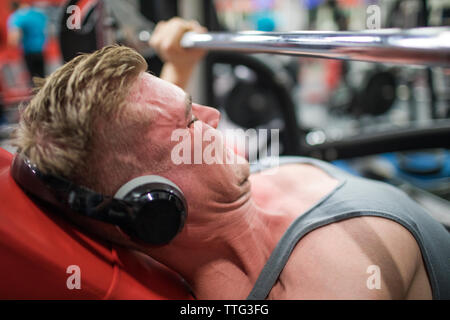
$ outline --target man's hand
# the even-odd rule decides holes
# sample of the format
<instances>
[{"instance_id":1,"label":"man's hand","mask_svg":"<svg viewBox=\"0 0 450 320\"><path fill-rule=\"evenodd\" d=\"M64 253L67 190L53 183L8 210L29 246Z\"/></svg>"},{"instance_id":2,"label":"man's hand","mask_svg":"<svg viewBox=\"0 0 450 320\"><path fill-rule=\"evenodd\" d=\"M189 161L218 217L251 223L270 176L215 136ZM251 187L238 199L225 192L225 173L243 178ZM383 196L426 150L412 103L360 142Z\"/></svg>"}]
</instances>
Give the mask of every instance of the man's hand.
<instances>
[{"instance_id":1,"label":"man's hand","mask_svg":"<svg viewBox=\"0 0 450 320\"><path fill-rule=\"evenodd\" d=\"M149 42L150 46L152 46L165 63L161 74L161 78L174 83L182 88L186 86L193 69L205 54L205 50L197 49L183 49L180 44L181 39L185 32L192 31L200 33L208 31L196 21L187 21L177 17L166 21L162 21L158 23Z\"/></svg>"}]
</instances>

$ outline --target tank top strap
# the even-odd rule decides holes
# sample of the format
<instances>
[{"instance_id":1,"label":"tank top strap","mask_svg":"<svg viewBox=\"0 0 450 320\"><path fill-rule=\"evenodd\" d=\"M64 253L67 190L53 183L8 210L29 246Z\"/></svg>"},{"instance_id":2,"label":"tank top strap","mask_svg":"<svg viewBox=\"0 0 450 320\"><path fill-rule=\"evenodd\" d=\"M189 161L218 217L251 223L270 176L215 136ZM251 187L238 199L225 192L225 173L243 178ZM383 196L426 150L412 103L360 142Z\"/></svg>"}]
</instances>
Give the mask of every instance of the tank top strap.
<instances>
[{"instance_id":1,"label":"tank top strap","mask_svg":"<svg viewBox=\"0 0 450 320\"><path fill-rule=\"evenodd\" d=\"M419 245L429 277L434 299L450 299L450 278L447 273L450 268L450 236L446 230L424 210L399 189L384 183L370 180L351 175L323 161L298 157L284 157L279 160L279 165L294 163L307 163L319 167L339 181L338 186L330 193L301 215L291 224L278 243L268 259L247 299L254 300L260 300L265 299L278 279L298 241L308 233L322 226L347 219L363 216L377 216L392 220L400 224L410 231ZM269 168L266 164L251 167L252 173Z\"/></svg>"}]
</instances>

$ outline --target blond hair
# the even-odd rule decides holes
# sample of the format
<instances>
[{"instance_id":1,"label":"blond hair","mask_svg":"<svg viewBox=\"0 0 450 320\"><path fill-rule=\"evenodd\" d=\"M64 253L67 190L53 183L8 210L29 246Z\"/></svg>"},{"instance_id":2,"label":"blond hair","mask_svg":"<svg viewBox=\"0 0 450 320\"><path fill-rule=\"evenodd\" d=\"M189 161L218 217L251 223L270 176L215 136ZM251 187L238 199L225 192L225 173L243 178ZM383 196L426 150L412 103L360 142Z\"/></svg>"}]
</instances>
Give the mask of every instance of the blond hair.
<instances>
[{"instance_id":1,"label":"blond hair","mask_svg":"<svg viewBox=\"0 0 450 320\"><path fill-rule=\"evenodd\" d=\"M105 47L90 54L83 54L78 56L58 69L45 79L30 102L22 112L19 126L14 135L14 144L18 147L18 151L24 154L45 173L55 174L77 181L77 175L83 171L90 171L86 162L92 151L92 137L96 135L94 123L97 118L107 119L119 113L125 103L126 96L130 88L141 72L147 70L147 64L143 57L132 49L122 46L113 45Z\"/></svg>"}]
</instances>

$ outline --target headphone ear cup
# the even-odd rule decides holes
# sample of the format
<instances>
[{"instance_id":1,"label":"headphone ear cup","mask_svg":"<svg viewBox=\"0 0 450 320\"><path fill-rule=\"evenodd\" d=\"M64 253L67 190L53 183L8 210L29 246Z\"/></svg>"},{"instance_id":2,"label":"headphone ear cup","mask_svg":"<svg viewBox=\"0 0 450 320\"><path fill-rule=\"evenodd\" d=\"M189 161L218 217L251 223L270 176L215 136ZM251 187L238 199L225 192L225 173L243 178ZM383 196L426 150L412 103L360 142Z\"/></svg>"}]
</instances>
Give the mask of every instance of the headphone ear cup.
<instances>
[{"instance_id":1,"label":"headphone ear cup","mask_svg":"<svg viewBox=\"0 0 450 320\"><path fill-rule=\"evenodd\" d=\"M187 215L187 204L181 189L168 179L159 176L152 175L135 178L123 185L116 193L114 198L125 201L131 205L133 216L131 220L131 224L124 231L144 242L154 245L161 245L169 243L183 228Z\"/></svg>"}]
</instances>

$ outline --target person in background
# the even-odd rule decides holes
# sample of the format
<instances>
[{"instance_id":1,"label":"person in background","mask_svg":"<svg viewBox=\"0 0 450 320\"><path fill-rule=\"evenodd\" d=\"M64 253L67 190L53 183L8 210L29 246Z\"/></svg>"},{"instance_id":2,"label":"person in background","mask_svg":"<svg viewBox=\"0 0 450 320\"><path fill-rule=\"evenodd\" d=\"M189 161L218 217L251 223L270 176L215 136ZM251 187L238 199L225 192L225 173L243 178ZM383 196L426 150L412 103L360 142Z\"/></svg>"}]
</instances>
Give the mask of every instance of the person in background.
<instances>
[{"instance_id":1,"label":"person in background","mask_svg":"<svg viewBox=\"0 0 450 320\"><path fill-rule=\"evenodd\" d=\"M21 46L24 53L24 58L31 77L45 77L43 51L46 40L46 31L47 17L42 11L32 5L29 0L22 0L19 2L14 2L13 7L15 10L8 19L8 45L13 46Z\"/></svg>"}]
</instances>

